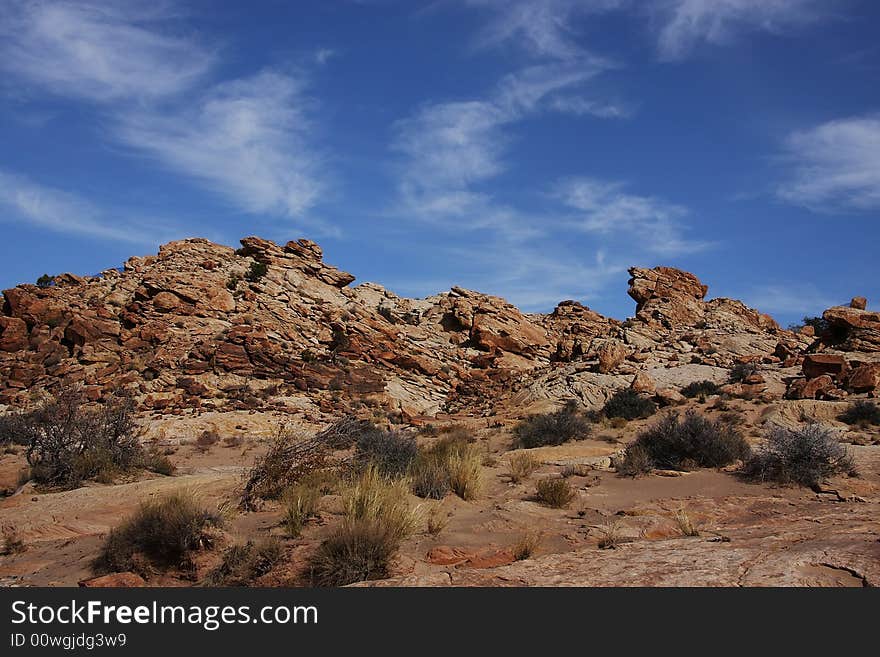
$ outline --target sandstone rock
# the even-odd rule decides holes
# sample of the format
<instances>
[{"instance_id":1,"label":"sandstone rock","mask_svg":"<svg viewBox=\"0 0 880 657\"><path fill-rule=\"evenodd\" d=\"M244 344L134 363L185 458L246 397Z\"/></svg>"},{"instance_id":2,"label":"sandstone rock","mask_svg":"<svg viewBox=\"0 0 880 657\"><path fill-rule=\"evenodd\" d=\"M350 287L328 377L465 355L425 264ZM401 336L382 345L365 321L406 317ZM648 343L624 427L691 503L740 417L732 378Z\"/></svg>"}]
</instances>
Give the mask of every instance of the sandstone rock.
<instances>
[{"instance_id":1,"label":"sandstone rock","mask_svg":"<svg viewBox=\"0 0 880 657\"><path fill-rule=\"evenodd\" d=\"M640 370L633 378L630 388L636 392L646 394L654 394L656 387L655 381L646 373Z\"/></svg>"},{"instance_id":2,"label":"sandstone rock","mask_svg":"<svg viewBox=\"0 0 880 657\"><path fill-rule=\"evenodd\" d=\"M604 344L598 351L598 372L605 374L612 372L626 359L627 353L627 349L624 344L616 340L612 340Z\"/></svg>"},{"instance_id":3,"label":"sandstone rock","mask_svg":"<svg viewBox=\"0 0 880 657\"><path fill-rule=\"evenodd\" d=\"M852 369L846 378L846 387L856 393L861 393L872 392L880 387L880 363L869 363L859 365Z\"/></svg>"},{"instance_id":4,"label":"sandstone rock","mask_svg":"<svg viewBox=\"0 0 880 657\"><path fill-rule=\"evenodd\" d=\"M681 325L694 325L703 315L702 302L709 288L703 284L693 274L669 267L658 267L650 270L633 267L629 271L631 278L628 293L637 303L636 317L647 323L660 323L668 328Z\"/></svg>"},{"instance_id":5,"label":"sandstone rock","mask_svg":"<svg viewBox=\"0 0 880 657\"><path fill-rule=\"evenodd\" d=\"M28 329L25 321L16 317L6 317L0 316L0 350L10 352L14 352L28 348Z\"/></svg>"},{"instance_id":6,"label":"sandstone rock","mask_svg":"<svg viewBox=\"0 0 880 657\"><path fill-rule=\"evenodd\" d=\"M848 365L846 360L843 356L832 354L809 354L804 358L802 369L804 376L808 379L812 379L827 374L836 377L842 376L848 369Z\"/></svg>"},{"instance_id":7,"label":"sandstone rock","mask_svg":"<svg viewBox=\"0 0 880 657\"><path fill-rule=\"evenodd\" d=\"M858 296L857 297L853 297L850 303L850 308L861 310L865 310L867 306L867 298Z\"/></svg>"},{"instance_id":8,"label":"sandstone rock","mask_svg":"<svg viewBox=\"0 0 880 657\"><path fill-rule=\"evenodd\" d=\"M823 314L823 318L828 321L832 328L841 338L841 347L849 351L880 352L880 313L842 306L838 306L826 310Z\"/></svg>"},{"instance_id":9,"label":"sandstone rock","mask_svg":"<svg viewBox=\"0 0 880 657\"><path fill-rule=\"evenodd\" d=\"M671 388L660 388L656 390L655 397L663 406L674 405L678 405L683 403L687 400L679 391Z\"/></svg>"}]
</instances>

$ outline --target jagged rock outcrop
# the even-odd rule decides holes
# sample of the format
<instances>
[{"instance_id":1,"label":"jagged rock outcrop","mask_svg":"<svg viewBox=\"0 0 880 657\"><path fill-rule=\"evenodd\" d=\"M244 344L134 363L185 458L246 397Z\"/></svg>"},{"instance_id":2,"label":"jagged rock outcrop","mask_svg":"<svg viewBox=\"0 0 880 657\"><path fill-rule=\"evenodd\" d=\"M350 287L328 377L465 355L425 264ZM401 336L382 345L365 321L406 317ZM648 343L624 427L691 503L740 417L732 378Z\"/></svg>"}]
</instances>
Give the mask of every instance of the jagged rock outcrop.
<instances>
[{"instance_id":1,"label":"jagged rock outcrop","mask_svg":"<svg viewBox=\"0 0 880 657\"><path fill-rule=\"evenodd\" d=\"M144 409L162 412L268 409L292 412L338 412L355 401L381 405L411 416L442 411L490 412L495 405L516 399L577 397L593 405L636 380L647 392L647 372L698 365L719 372L747 359L787 367L797 366L812 338L781 330L772 319L730 298L706 301L707 288L695 275L668 267L631 270L630 294L637 302L635 317L625 322L607 318L574 301L563 301L549 315L527 314L501 298L457 287L426 299L405 299L372 282L352 287L354 276L325 263L319 245L304 239L283 244L248 236L237 250L196 238L164 244L156 255L130 258L121 270L110 269L95 277L57 275L51 288L23 285L4 291L0 316L0 404L23 404L34 391L55 389L62 381L81 384L94 400L116 387L129 388ZM829 309L826 317L832 325L846 324L848 344L860 348L880 346L877 314L855 308ZM850 363L846 375L835 372L834 388L867 391L876 374L868 359Z\"/></svg>"}]
</instances>

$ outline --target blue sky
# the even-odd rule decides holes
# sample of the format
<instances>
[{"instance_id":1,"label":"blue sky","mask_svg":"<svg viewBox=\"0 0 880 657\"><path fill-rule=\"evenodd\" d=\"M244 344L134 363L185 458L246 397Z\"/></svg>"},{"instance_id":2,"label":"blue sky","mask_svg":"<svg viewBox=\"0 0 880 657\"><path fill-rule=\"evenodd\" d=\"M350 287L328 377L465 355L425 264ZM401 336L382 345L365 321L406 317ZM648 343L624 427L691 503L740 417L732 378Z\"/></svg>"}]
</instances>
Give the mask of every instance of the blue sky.
<instances>
[{"instance_id":1,"label":"blue sky","mask_svg":"<svg viewBox=\"0 0 880 657\"><path fill-rule=\"evenodd\" d=\"M96 273L172 239L199 235L234 246L246 234L282 241L308 236L323 245L327 261L407 296L426 296L456 284L503 296L527 310L548 311L561 299L575 298L603 313L623 318L634 312L626 291L628 266L671 265L695 272L710 286L710 296L736 296L787 323L858 295L880 299L877 256L880 221L880 4L869 0L480 0L320 2L35 1L0 0L0 287L33 281L44 272Z\"/></svg>"}]
</instances>

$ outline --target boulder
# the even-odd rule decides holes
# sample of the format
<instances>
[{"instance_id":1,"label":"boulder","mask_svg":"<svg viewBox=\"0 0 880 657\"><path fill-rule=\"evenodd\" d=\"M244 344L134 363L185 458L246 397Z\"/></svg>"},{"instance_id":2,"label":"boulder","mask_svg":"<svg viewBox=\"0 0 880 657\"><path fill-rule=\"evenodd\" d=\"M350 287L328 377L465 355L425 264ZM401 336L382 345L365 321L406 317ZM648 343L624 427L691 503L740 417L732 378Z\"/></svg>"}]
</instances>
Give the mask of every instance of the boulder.
<instances>
[{"instance_id":1,"label":"boulder","mask_svg":"<svg viewBox=\"0 0 880 657\"><path fill-rule=\"evenodd\" d=\"M634 376L630 386L631 389L636 392L650 395L655 393L656 385L654 381L646 372L640 371Z\"/></svg>"},{"instance_id":2,"label":"boulder","mask_svg":"<svg viewBox=\"0 0 880 657\"><path fill-rule=\"evenodd\" d=\"M825 311L822 316L830 325L833 333L838 336L841 348L850 351L875 352L880 351L880 313L856 308L841 306L836 306Z\"/></svg>"},{"instance_id":3,"label":"boulder","mask_svg":"<svg viewBox=\"0 0 880 657\"><path fill-rule=\"evenodd\" d=\"M86 588L127 588L142 587L146 586L146 582L141 576L131 572L121 572L96 577L80 581L78 586Z\"/></svg>"},{"instance_id":4,"label":"boulder","mask_svg":"<svg viewBox=\"0 0 880 657\"><path fill-rule=\"evenodd\" d=\"M648 324L658 323L668 328L693 325L702 318L704 311L703 301L709 289L693 274L669 267L657 267L653 269L645 269L633 267L629 271L631 276L628 293L637 303L636 318Z\"/></svg>"},{"instance_id":5,"label":"boulder","mask_svg":"<svg viewBox=\"0 0 880 657\"><path fill-rule=\"evenodd\" d=\"M822 375L828 374L834 377L838 377L846 373L848 366L846 359L842 356L834 354L808 354L804 359L802 366L803 375L808 379L813 379Z\"/></svg>"},{"instance_id":6,"label":"boulder","mask_svg":"<svg viewBox=\"0 0 880 657\"><path fill-rule=\"evenodd\" d=\"M867 306L867 300L865 297L857 296L853 297L850 303L850 308L860 310L865 310Z\"/></svg>"},{"instance_id":7,"label":"boulder","mask_svg":"<svg viewBox=\"0 0 880 657\"><path fill-rule=\"evenodd\" d=\"M858 365L851 370L846 378L846 387L850 390L857 393L866 393L875 391L880 385L880 363L869 363Z\"/></svg>"},{"instance_id":8,"label":"boulder","mask_svg":"<svg viewBox=\"0 0 880 657\"><path fill-rule=\"evenodd\" d=\"M628 353L626 346L621 342L616 340L612 340L607 342L598 349L598 369L599 373L606 374L613 372L621 364L625 361Z\"/></svg>"}]
</instances>

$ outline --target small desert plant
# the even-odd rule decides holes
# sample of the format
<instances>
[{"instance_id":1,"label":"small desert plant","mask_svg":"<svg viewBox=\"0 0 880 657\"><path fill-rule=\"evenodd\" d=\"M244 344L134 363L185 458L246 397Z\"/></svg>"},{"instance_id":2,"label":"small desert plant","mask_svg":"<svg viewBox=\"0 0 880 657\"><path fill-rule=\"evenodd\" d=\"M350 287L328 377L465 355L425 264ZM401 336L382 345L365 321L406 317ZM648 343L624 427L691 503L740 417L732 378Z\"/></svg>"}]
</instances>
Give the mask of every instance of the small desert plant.
<instances>
[{"instance_id":1,"label":"small desert plant","mask_svg":"<svg viewBox=\"0 0 880 657\"><path fill-rule=\"evenodd\" d=\"M601 549L616 549L622 541L621 524L616 520L611 520L598 528L599 539L598 546Z\"/></svg>"},{"instance_id":2,"label":"small desert plant","mask_svg":"<svg viewBox=\"0 0 880 657\"><path fill-rule=\"evenodd\" d=\"M857 400L850 405L844 412L839 415L838 419L847 424L863 427L870 425L880 425L880 408L874 401L864 400Z\"/></svg>"},{"instance_id":3,"label":"small desert plant","mask_svg":"<svg viewBox=\"0 0 880 657\"><path fill-rule=\"evenodd\" d=\"M442 512L439 509L435 508L428 515L426 528L428 533L433 536L435 536L442 532L448 524L450 515Z\"/></svg>"},{"instance_id":4,"label":"small desert plant","mask_svg":"<svg viewBox=\"0 0 880 657\"><path fill-rule=\"evenodd\" d=\"M564 508L568 506L575 497L575 492L568 482L564 478L543 478L538 482L537 489L537 497L538 501L547 506L554 508Z\"/></svg>"},{"instance_id":5,"label":"small desert plant","mask_svg":"<svg viewBox=\"0 0 880 657\"><path fill-rule=\"evenodd\" d=\"M516 561L520 561L529 559L535 554L543 539L543 535L538 532L529 532L522 536L513 547L513 555Z\"/></svg>"},{"instance_id":6,"label":"small desert plant","mask_svg":"<svg viewBox=\"0 0 880 657\"><path fill-rule=\"evenodd\" d=\"M220 438L218 433L214 430L204 430L197 439L195 443L197 449L204 452L209 450L212 447L219 442Z\"/></svg>"},{"instance_id":7,"label":"small desert plant","mask_svg":"<svg viewBox=\"0 0 880 657\"><path fill-rule=\"evenodd\" d=\"M570 401L561 409L555 412L531 416L522 421L514 430L517 444L524 448L531 448L549 445L560 445L570 440L587 438L591 431L591 424L579 411L577 402Z\"/></svg>"},{"instance_id":8,"label":"small desert plant","mask_svg":"<svg viewBox=\"0 0 880 657\"><path fill-rule=\"evenodd\" d=\"M19 536L17 532L14 528L5 528L3 531L3 546L0 554L7 556L22 553L26 551L26 546Z\"/></svg>"},{"instance_id":9,"label":"small desert plant","mask_svg":"<svg viewBox=\"0 0 880 657\"><path fill-rule=\"evenodd\" d=\"M237 288L241 280L239 276L233 273L228 279L226 284L227 290L234 292Z\"/></svg>"},{"instance_id":10,"label":"small desert plant","mask_svg":"<svg viewBox=\"0 0 880 657\"><path fill-rule=\"evenodd\" d=\"M508 475L512 483L518 483L530 477L540 466L540 462L531 454L527 452L519 452L508 457Z\"/></svg>"},{"instance_id":11,"label":"small desert plant","mask_svg":"<svg viewBox=\"0 0 880 657\"><path fill-rule=\"evenodd\" d=\"M607 401L602 410L605 417L609 418L622 418L626 420L631 420L645 418L656 412L657 407L655 403L649 399L630 389L624 389L617 392Z\"/></svg>"},{"instance_id":12,"label":"small desert plant","mask_svg":"<svg viewBox=\"0 0 880 657\"><path fill-rule=\"evenodd\" d=\"M840 473L855 474L854 464L846 449L836 438L832 430L817 423L813 423L798 429L788 429L775 426L770 432L765 447L746 462L742 472L747 478L759 481L773 481L785 484L798 484L809 487L814 487L827 477Z\"/></svg>"},{"instance_id":13,"label":"small desert plant","mask_svg":"<svg viewBox=\"0 0 880 657\"><path fill-rule=\"evenodd\" d=\"M307 482L301 482L285 492L282 498L282 502L285 508L284 523L288 535L294 538L299 537L306 522L317 514L318 504L321 497L321 490Z\"/></svg>"},{"instance_id":14,"label":"small desert plant","mask_svg":"<svg viewBox=\"0 0 880 657\"><path fill-rule=\"evenodd\" d=\"M759 366L753 362L747 362L743 363L740 363L731 368L729 375L730 382L735 383L742 383L749 377L759 372L760 370Z\"/></svg>"},{"instance_id":15,"label":"small desert plant","mask_svg":"<svg viewBox=\"0 0 880 657\"><path fill-rule=\"evenodd\" d=\"M401 477L405 475L418 454L418 449L415 438L412 434L401 431L386 431L375 428L361 434L357 440L355 460L362 468L373 464L384 476Z\"/></svg>"},{"instance_id":16,"label":"small desert plant","mask_svg":"<svg viewBox=\"0 0 880 657\"><path fill-rule=\"evenodd\" d=\"M447 468L449 473L450 485L453 491L462 499L468 501L476 499L482 487L481 469L482 465L482 457L478 449L472 445L467 445L449 452L447 459Z\"/></svg>"},{"instance_id":17,"label":"small desert plant","mask_svg":"<svg viewBox=\"0 0 880 657\"><path fill-rule=\"evenodd\" d=\"M365 434L373 434L381 431L369 421L360 419L353 415L346 415L324 429L317 435L332 449L347 449L358 443Z\"/></svg>"},{"instance_id":18,"label":"small desert plant","mask_svg":"<svg viewBox=\"0 0 880 657\"><path fill-rule=\"evenodd\" d=\"M345 512L342 522L318 548L312 560L312 575L316 584L323 586L342 586L360 581L378 579L387 576L390 563L404 540L415 530L418 515L409 506L407 499L408 490L403 482L390 480L382 476L374 466L368 466L344 497Z\"/></svg>"},{"instance_id":19,"label":"small desert plant","mask_svg":"<svg viewBox=\"0 0 880 657\"><path fill-rule=\"evenodd\" d=\"M650 473L655 468L649 452L643 445L637 442L628 446L623 456L615 464L615 468L619 476L636 477Z\"/></svg>"},{"instance_id":20,"label":"small desert plant","mask_svg":"<svg viewBox=\"0 0 880 657\"><path fill-rule=\"evenodd\" d=\"M691 537L695 537L699 536L699 532L695 526L686 510L682 507L674 514L674 518L680 530L684 536Z\"/></svg>"},{"instance_id":21,"label":"small desert plant","mask_svg":"<svg viewBox=\"0 0 880 657\"><path fill-rule=\"evenodd\" d=\"M449 492L451 488L450 479L445 459L442 455L429 451L424 451L419 453L412 465L410 473L413 493L420 497L430 499L443 499Z\"/></svg>"},{"instance_id":22,"label":"small desert plant","mask_svg":"<svg viewBox=\"0 0 880 657\"><path fill-rule=\"evenodd\" d=\"M245 275L245 279L250 282L256 282L264 277L268 270L267 264L255 261L251 263L248 271Z\"/></svg>"},{"instance_id":23,"label":"small desert plant","mask_svg":"<svg viewBox=\"0 0 880 657\"><path fill-rule=\"evenodd\" d=\"M719 386L713 382L708 380L704 380L702 381L692 382L681 389L681 394L689 398L703 398L714 395L719 394Z\"/></svg>"},{"instance_id":24,"label":"small desert plant","mask_svg":"<svg viewBox=\"0 0 880 657\"><path fill-rule=\"evenodd\" d=\"M54 277L50 276L47 274L42 274L36 281L36 285L41 288L47 288L53 285L55 280Z\"/></svg>"},{"instance_id":25,"label":"small desert plant","mask_svg":"<svg viewBox=\"0 0 880 657\"><path fill-rule=\"evenodd\" d=\"M143 459L143 467L148 470L155 473L167 476L173 475L176 469L168 457L157 449L153 448L145 453Z\"/></svg>"},{"instance_id":26,"label":"small desert plant","mask_svg":"<svg viewBox=\"0 0 880 657\"><path fill-rule=\"evenodd\" d=\"M141 556L147 559L154 565L164 567L176 567L185 566L192 552L210 544L209 528L220 525L220 518L200 507L191 495L177 493L158 500L143 503L136 512L118 527L111 530L94 565L97 570L114 572L130 570L135 567L136 557Z\"/></svg>"},{"instance_id":27,"label":"small desert plant","mask_svg":"<svg viewBox=\"0 0 880 657\"><path fill-rule=\"evenodd\" d=\"M721 467L729 465L740 459L746 459L750 454L749 445L734 426L709 420L693 411L689 411L681 420L676 412L668 414L652 426L640 434L634 444L645 449L654 467L677 469L687 469L691 467Z\"/></svg>"},{"instance_id":28,"label":"small desert plant","mask_svg":"<svg viewBox=\"0 0 880 657\"><path fill-rule=\"evenodd\" d=\"M208 574L207 583L211 586L247 586L257 578L271 571L273 567L279 563L283 557L284 552L283 547L277 538L271 537L258 543L250 541L242 545L232 545L224 551L221 563Z\"/></svg>"},{"instance_id":29,"label":"small desert plant","mask_svg":"<svg viewBox=\"0 0 880 657\"><path fill-rule=\"evenodd\" d=\"M482 479L481 475L482 457L479 447L468 442L465 436L448 435L437 442L429 449L421 450L413 463L410 473L414 493L421 497L441 499L451 490L465 501L475 499L481 489Z\"/></svg>"}]
</instances>

